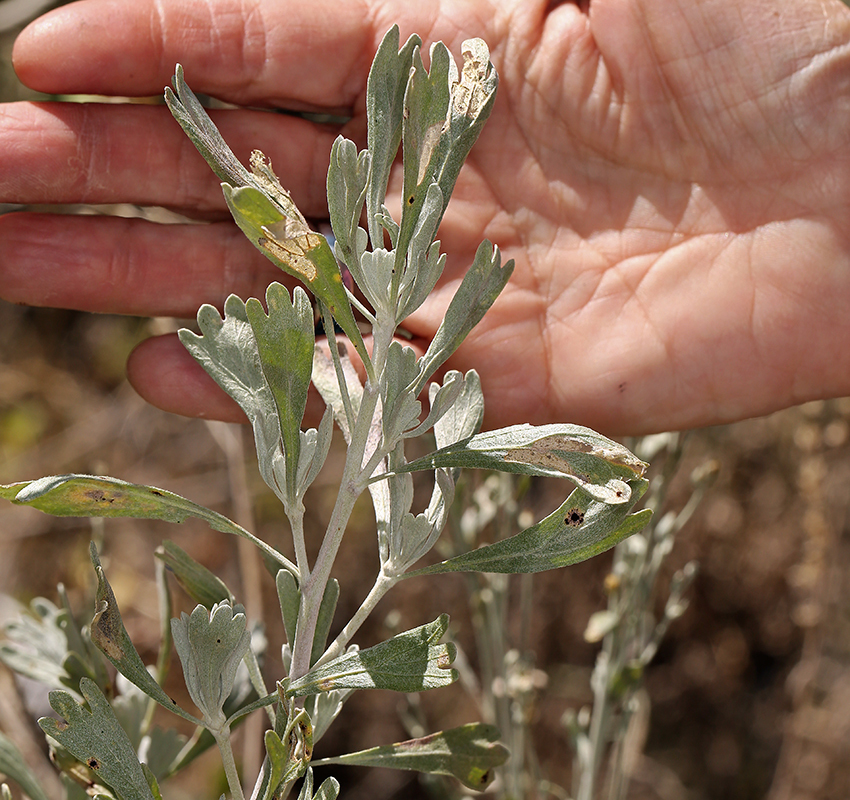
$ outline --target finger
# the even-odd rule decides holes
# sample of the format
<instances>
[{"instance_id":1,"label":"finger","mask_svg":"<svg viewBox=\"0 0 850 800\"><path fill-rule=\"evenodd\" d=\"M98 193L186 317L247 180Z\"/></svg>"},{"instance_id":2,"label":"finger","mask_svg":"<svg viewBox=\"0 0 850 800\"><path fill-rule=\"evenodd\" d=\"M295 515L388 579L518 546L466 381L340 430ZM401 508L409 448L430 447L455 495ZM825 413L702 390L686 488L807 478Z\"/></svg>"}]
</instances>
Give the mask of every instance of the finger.
<instances>
[{"instance_id":1,"label":"finger","mask_svg":"<svg viewBox=\"0 0 850 800\"><path fill-rule=\"evenodd\" d=\"M88 311L159 316L194 317L199 305L206 302L220 306L229 294L262 297L271 280L281 280L286 276L255 250L235 225L227 223L176 225L160 225L143 220L112 217L46 215L23 213L0 216L0 293L5 300L36 306L54 306Z\"/></svg>"},{"instance_id":2,"label":"finger","mask_svg":"<svg viewBox=\"0 0 850 800\"><path fill-rule=\"evenodd\" d=\"M3 169L0 173L0 200L21 203L103 203L128 202L143 205L158 205L190 212L215 211L227 215L219 181L165 107L63 103L14 103L0 107L0 152L4 152ZM337 132L294 117L258 111L224 111L211 114L227 142L245 164L252 149L263 150L307 217L328 214L324 187L330 149Z\"/></svg>"},{"instance_id":3,"label":"finger","mask_svg":"<svg viewBox=\"0 0 850 800\"><path fill-rule=\"evenodd\" d=\"M133 0L85 0L53 11L31 24L19 37L13 55L16 70L24 83L46 93L88 93L136 96L158 94L179 60L194 88L240 104L263 103L292 108L349 107L362 91L377 39L372 27L373 17L361 2L274 0L223 0L213 3L190 0Z\"/></svg>"},{"instance_id":4,"label":"finger","mask_svg":"<svg viewBox=\"0 0 850 800\"><path fill-rule=\"evenodd\" d=\"M238 404L223 391L184 348L174 333L149 339L137 346L128 359L127 370L128 379L142 398L163 410L187 416L234 422L245 422L246 418Z\"/></svg>"}]
</instances>

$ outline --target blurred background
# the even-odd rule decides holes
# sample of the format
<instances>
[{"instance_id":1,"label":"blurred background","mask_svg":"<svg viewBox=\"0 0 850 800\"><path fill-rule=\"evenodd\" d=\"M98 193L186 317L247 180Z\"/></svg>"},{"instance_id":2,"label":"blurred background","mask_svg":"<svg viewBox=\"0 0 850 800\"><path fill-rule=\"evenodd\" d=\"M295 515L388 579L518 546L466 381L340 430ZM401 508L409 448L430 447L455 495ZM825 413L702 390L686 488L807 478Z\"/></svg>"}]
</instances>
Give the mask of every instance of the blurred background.
<instances>
[{"instance_id":1,"label":"blurred background","mask_svg":"<svg viewBox=\"0 0 850 800\"><path fill-rule=\"evenodd\" d=\"M690 470L712 457L721 466L717 482L675 545L665 569L668 575L692 559L701 564L685 615L674 623L645 679L651 707L644 755L636 765L629 797L700 800L824 800L850 797L850 558L850 399L808 404L767 418L692 433L670 504L685 504ZM104 474L163 487L236 518L282 549L289 535L277 504L258 477L248 430L171 416L147 406L124 381L124 363L132 347L147 335L174 327L179 321L98 316L0 303L0 484L70 471ZM56 583L64 583L81 618L87 620L94 586L87 542L96 537L129 630L143 656L152 658L158 644L152 550L169 537L221 576L245 603L252 618L277 616L274 587L231 539L191 520L178 527L148 522L56 519L5 503L0 506L0 624L37 595L56 600ZM572 755L562 716L590 702L589 676L599 647L582 639L589 616L606 605L603 582L611 564L610 553L578 566L535 577L530 626L522 631L517 618L505 633L528 648L548 679L540 681L530 711L534 739L543 774L556 785L569 786ZM354 697L320 747L319 756L407 738L403 722L413 714L434 730L478 719L478 709L460 685L426 695L420 708L381 691ZM476 655L463 577L408 581L386 599L359 640L367 645L450 610L454 633L474 668ZM370 586L377 564L371 509L361 504L336 569L342 588L338 618L349 618ZM45 769L35 717L49 712L43 692L19 685L0 664L0 728L18 742L33 765ZM55 3L38 0L0 0L0 97L5 102L35 98L16 80L10 65L12 44L22 25ZM342 780L347 800L440 796L438 789L420 785L413 774L350 769ZM335 494L335 463L330 464L309 494L308 517L317 543ZM214 759L204 759L169 797L217 797L222 790ZM562 502L563 489L540 481L524 497L531 511L540 516ZM279 660L281 632L270 624L268 666L272 675ZM123 208L69 209L88 213L157 214L146 209ZM19 209L0 205L0 214Z\"/></svg>"}]
</instances>

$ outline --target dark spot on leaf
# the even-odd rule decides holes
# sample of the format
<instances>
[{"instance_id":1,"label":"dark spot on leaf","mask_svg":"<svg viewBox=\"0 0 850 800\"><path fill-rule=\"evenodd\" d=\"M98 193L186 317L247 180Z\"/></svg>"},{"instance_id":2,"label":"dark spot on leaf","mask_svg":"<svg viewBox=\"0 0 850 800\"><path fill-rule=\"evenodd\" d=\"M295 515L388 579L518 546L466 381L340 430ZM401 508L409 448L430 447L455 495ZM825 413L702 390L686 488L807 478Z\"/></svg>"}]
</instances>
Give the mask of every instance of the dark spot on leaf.
<instances>
[{"instance_id":1,"label":"dark spot on leaf","mask_svg":"<svg viewBox=\"0 0 850 800\"><path fill-rule=\"evenodd\" d=\"M219 638L217 638L216 641L217 644L220 644L221 643L221 639Z\"/></svg>"},{"instance_id":2,"label":"dark spot on leaf","mask_svg":"<svg viewBox=\"0 0 850 800\"><path fill-rule=\"evenodd\" d=\"M407 200L408 205L412 206L414 204L415 200L415 196L411 195Z\"/></svg>"},{"instance_id":3,"label":"dark spot on leaf","mask_svg":"<svg viewBox=\"0 0 850 800\"><path fill-rule=\"evenodd\" d=\"M90 757L86 762L89 768L93 770L99 769L101 765L98 759L94 757Z\"/></svg>"},{"instance_id":4,"label":"dark spot on leaf","mask_svg":"<svg viewBox=\"0 0 850 800\"><path fill-rule=\"evenodd\" d=\"M483 773L479 780L480 785L485 786L490 782L491 778L491 772L492 771L488 770Z\"/></svg>"},{"instance_id":5,"label":"dark spot on leaf","mask_svg":"<svg viewBox=\"0 0 850 800\"><path fill-rule=\"evenodd\" d=\"M151 493L156 496L162 497L164 496L162 492L159 491L152 488Z\"/></svg>"},{"instance_id":6,"label":"dark spot on leaf","mask_svg":"<svg viewBox=\"0 0 850 800\"><path fill-rule=\"evenodd\" d=\"M111 503L115 502L115 497L110 497L107 493L102 490L91 490L85 493L88 498L96 503L106 502Z\"/></svg>"},{"instance_id":7,"label":"dark spot on leaf","mask_svg":"<svg viewBox=\"0 0 850 800\"><path fill-rule=\"evenodd\" d=\"M564 520L564 524L570 527L576 527L581 525L584 520L584 513L578 508L572 508L567 514Z\"/></svg>"}]
</instances>

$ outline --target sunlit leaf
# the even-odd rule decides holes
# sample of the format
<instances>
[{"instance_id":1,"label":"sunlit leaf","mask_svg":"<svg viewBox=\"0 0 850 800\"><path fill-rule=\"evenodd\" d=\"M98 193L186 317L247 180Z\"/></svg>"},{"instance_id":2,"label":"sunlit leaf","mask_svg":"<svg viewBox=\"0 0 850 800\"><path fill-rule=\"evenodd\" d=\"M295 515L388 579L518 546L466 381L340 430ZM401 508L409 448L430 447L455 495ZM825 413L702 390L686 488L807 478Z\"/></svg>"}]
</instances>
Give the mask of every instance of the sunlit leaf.
<instances>
[{"instance_id":1,"label":"sunlit leaf","mask_svg":"<svg viewBox=\"0 0 850 800\"><path fill-rule=\"evenodd\" d=\"M583 489L577 488L557 510L536 524L511 537L476 549L434 565L408 573L405 577L460 571L470 571L513 574L538 572L563 567L589 559L611 548L624 539L644 528L652 514L648 508L629 515L631 503L613 505L596 500ZM632 479L629 490L633 500L639 499L646 489L647 481L640 479Z\"/></svg>"},{"instance_id":2,"label":"sunlit leaf","mask_svg":"<svg viewBox=\"0 0 850 800\"><path fill-rule=\"evenodd\" d=\"M397 469L405 472L442 467L488 469L512 473L567 478L598 500L613 504L628 503L632 496L628 481L645 473L646 465L620 444L582 426L563 424L536 426L524 424L481 433L438 450Z\"/></svg>"},{"instance_id":3,"label":"sunlit leaf","mask_svg":"<svg viewBox=\"0 0 850 800\"><path fill-rule=\"evenodd\" d=\"M499 731L493 726L480 723L473 723L419 738L316 761L316 765L335 764L413 770L433 774L453 776L469 788L482 791L493 781L495 768L505 763L510 753L499 741Z\"/></svg>"},{"instance_id":4,"label":"sunlit leaf","mask_svg":"<svg viewBox=\"0 0 850 800\"><path fill-rule=\"evenodd\" d=\"M438 644L448 626L448 615L442 615L433 622L397 635L386 641L364 650L351 651L327 663L314 668L290 684L286 696L297 697L338 689L387 689L404 692L416 692L450 684L457 678L457 672L449 667L456 656L456 648L452 643Z\"/></svg>"},{"instance_id":5,"label":"sunlit leaf","mask_svg":"<svg viewBox=\"0 0 850 800\"><path fill-rule=\"evenodd\" d=\"M190 517L200 518L215 530L246 538L277 563L297 574L297 568L280 553L221 514L164 489L131 483L108 477L76 474L67 474L0 486L0 496L20 505L26 505L56 516L87 517L130 517L140 519L155 519L180 524Z\"/></svg>"}]
</instances>

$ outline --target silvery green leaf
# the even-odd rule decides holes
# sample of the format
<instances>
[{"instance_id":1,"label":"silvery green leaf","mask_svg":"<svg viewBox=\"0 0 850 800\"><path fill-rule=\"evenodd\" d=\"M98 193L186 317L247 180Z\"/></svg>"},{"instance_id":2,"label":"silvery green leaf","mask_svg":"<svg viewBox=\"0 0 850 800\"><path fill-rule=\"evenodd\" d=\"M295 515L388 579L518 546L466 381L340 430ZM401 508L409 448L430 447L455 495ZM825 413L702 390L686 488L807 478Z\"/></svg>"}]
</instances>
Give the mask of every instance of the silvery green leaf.
<instances>
[{"instance_id":1,"label":"silvery green leaf","mask_svg":"<svg viewBox=\"0 0 850 800\"><path fill-rule=\"evenodd\" d=\"M457 654L453 643L438 644L448 626L448 615L441 615L437 620L397 635L388 640L367 649L349 652L310 670L304 675L291 682L287 690L287 697L299 697L332 690L345 689L387 689L404 692L417 692L450 684L457 679L457 672L449 667Z\"/></svg>"},{"instance_id":2,"label":"silvery green leaf","mask_svg":"<svg viewBox=\"0 0 850 800\"><path fill-rule=\"evenodd\" d=\"M471 437L479 432L483 423L484 409L484 400L479 377L475 370L470 370L465 375L460 395L446 412L435 422L434 431L437 447L444 448Z\"/></svg>"},{"instance_id":3,"label":"silvery green leaf","mask_svg":"<svg viewBox=\"0 0 850 800\"><path fill-rule=\"evenodd\" d=\"M446 259L440 256L438 243L434 241L438 225L443 213L445 206L440 188L435 182L428 187L406 254L404 270L399 290L399 297L395 317L396 323L400 322L423 304L441 276Z\"/></svg>"},{"instance_id":4,"label":"silvery green leaf","mask_svg":"<svg viewBox=\"0 0 850 800\"><path fill-rule=\"evenodd\" d=\"M261 368L274 400L280 425L284 456L286 480L286 495L289 505L297 501L297 477L301 440L301 425L306 408L308 389L311 381L313 354L315 339L312 307L303 289L295 287L291 301L288 291L280 283L273 283L267 288L266 299L269 312L267 316L258 300L251 298L244 307L258 347Z\"/></svg>"},{"instance_id":5,"label":"silvery green leaf","mask_svg":"<svg viewBox=\"0 0 850 800\"><path fill-rule=\"evenodd\" d=\"M493 726L477 722L419 738L316 761L315 765L336 764L411 770L454 777L470 789L482 791L493 781L495 768L505 763L509 756L509 751L499 741L499 730Z\"/></svg>"},{"instance_id":6,"label":"silvery green leaf","mask_svg":"<svg viewBox=\"0 0 850 800\"><path fill-rule=\"evenodd\" d=\"M201 336L183 328L179 333L181 342L195 359L223 390L237 402L252 424L260 471L265 482L284 503L285 499L275 477L275 465L278 461L283 465L283 454L280 447L281 431L273 395L263 373L257 344L243 301L235 295L230 295L225 302L223 319L212 305L203 305L197 315Z\"/></svg>"},{"instance_id":7,"label":"silvery green leaf","mask_svg":"<svg viewBox=\"0 0 850 800\"><path fill-rule=\"evenodd\" d=\"M536 524L513 536L428 567L408 573L405 577L448 572L467 571L513 574L538 572L563 567L586 560L603 552L645 527L652 513L648 508L629 515L631 503L611 504L598 501L585 491L577 487L557 510ZM644 493L648 482L640 477L631 481L630 494L635 502Z\"/></svg>"},{"instance_id":8,"label":"silvery green leaf","mask_svg":"<svg viewBox=\"0 0 850 800\"><path fill-rule=\"evenodd\" d=\"M327 181L329 220L335 236L337 252L350 271L358 286L364 286L361 282L360 260L367 243L367 234L358 225L366 198L367 184L371 167L371 155L367 149L358 153L355 143L339 135L332 146Z\"/></svg>"},{"instance_id":9,"label":"silvery green leaf","mask_svg":"<svg viewBox=\"0 0 850 800\"><path fill-rule=\"evenodd\" d=\"M371 251L364 252L361 257L360 276L354 275L358 285L375 310L378 319L396 322L395 309L391 307L390 292L396 260L396 253L381 248L377 248Z\"/></svg>"},{"instance_id":10,"label":"silvery green leaf","mask_svg":"<svg viewBox=\"0 0 850 800\"><path fill-rule=\"evenodd\" d=\"M442 130L438 153L445 154L442 161L434 166L434 179L438 182L447 202L453 190L458 174L492 110L498 86L498 74L489 59L489 49L484 41L476 38L464 41L462 47L463 66L458 81L453 81L451 88L451 105L447 123Z\"/></svg>"},{"instance_id":11,"label":"silvery green leaf","mask_svg":"<svg viewBox=\"0 0 850 800\"><path fill-rule=\"evenodd\" d=\"M44 598L34 598L29 605L30 613L24 613L4 625L5 640L0 645L0 658L11 670L51 688L68 686L70 676L63 665L69 653L69 642L65 631L69 626L69 615Z\"/></svg>"},{"instance_id":12,"label":"silvery green leaf","mask_svg":"<svg viewBox=\"0 0 850 800\"><path fill-rule=\"evenodd\" d=\"M398 549L397 539L401 534L401 527L404 519L410 510L413 500L413 483L412 476L408 474L396 474L384 480L373 482L368 487L373 504L376 520L380 559L382 564L389 565Z\"/></svg>"},{"instance_id":13,"label":"silvery green leaf","mask_svg":"<svg viewBox=\"0 0 850 800\"><path fill-rule=\"evenodd\" d=\"M319 741L339 714L346 700L350 697L354 690L338 690L340 691L321 692L305 698L304 707L313 722L313 737L315 743Z\"/></svg>"},{"instance_id":14,"label":"silvery green leaf","mask_svg":"<svg viewBox=\"0 0 850 800\"><path fill-rule=\"evenodd\" d=\"M397 247L400 228L398 224L393 218L391 213L386 206L382 206L380 212L377 216L377 220L389 237L391 246L394 250Z\"/></svg>"},{"instance_id":15,"label":"silvery green leaf","mask_svg":"<svg viewBox=\"0 0 850 800\"><path fill-rule=\"evenodd\" d=\"M400 524L393 526L389 538L389 551L386 559L382 558L382 567L385 574L400 575L431 550L445 526L454 496L454 483L446 470L436 470L435 481L429 505L425 512L415 516L410 513L405 513Z\"/></svg>"},{"instance_id":16,"label":"silvery green leaf","mask_svg":"<svg viewBox=\"0 0 850 800\"><path fill-rule=\"evenodd\" d=\"M175 92L166 87L165 98L168 108L206 161L221 180L233 186L247 185L251 183L251 176L247 169L242 165L225 142L204 108L184 80L184 70L178 63L173 81Z\"/></svg>"},{"instance_id":17,"label":"silvery green leaf","mask_svg":"<svg viewBox=\"0 0 850 800\"><path fill-rule=\"evenodd\" d=\"M336 609L340 591L338 579L333 578L326 584L320 605L315 630L312 646L310 661L311 666L316 662L325 650L328 636L333 620Z\"/></svg>"},{"instance_id":18,"label":"silvery green leaf","mask_svg":"<svg viewBox=\"0 0 850 800\"><path fill-rule=\"evenodd\" d=\"M332 440L333 422L333 410L327 405L318 429L313 428L301 432L301 441L300 454L297 473L297 495L302 498L318 475L327 458Z\"/></svg>"},{"instance_id":19,"label":"silvery green leaf","mask_svg":"<svg viewBox=\"0 0 850 800\"><path fill-rule=\"evenodd\" d=\"M421 404L414 391L410 388L418 374L416 356L412 348L402 345L397 341L393 341L388 350L386 364L380 378L381 397L383 405L383 422L384 446L391 449L406 430L418 426Z\"/></svg>"},{"instance_id":20,"label":"silvery green leaf","mask_svg":"<svg viewBox=\"0 0 850 800\"><path fill-rule=\"evenodd\" d=\"M441 135L448 116L450 97L450 72L453 61L445 45L438 43L430 50L431 70L427 71L423 65L420 48L416 48L412 55L412 67L405 94L402 136L404 154L403 205L400 240L404 250L410 240L430 186L435 182L435 170L444 154L440 152ZM450 192L441 199L447 202Z\"/></svg>"},{"instance_id":21,"label":"silvery green leaf","mask_svg":"<svg viewBox=\"0 0 850 800\"><path fill-rule=\"evenodd\" d=\"M368 151L372 154L372 165L366 198L368 226L373 248L383 247L383 232L378 216L382 214L390 171L395 160L402 134L402 112L413 52L422 43L418 36L411 36L399 51L399 27L395 24L384 37L378 48L368 76L366 98Z\"/></svg>"},{"instance_id":22,"label":"silvery green leaf","mask_svg":"<svg viewBox=\"0 0 850 800\"><path fill-rule=\"evenodd\" d=\"M206 607L210 608L217 603L227 600L233 601L233 595L220 578L190 556L171 540L166 540L155 550L155 556L166 565L192 600Z\"/></svg>"},{"instance_id":23,"label":"silvery green leaf","mask_svg":"<svg viewBox=\"0 0 850 800\"><path fill-rule=\"evenodd\" d=\"M174 523L180 523L191 517L199 518L215 530L236 535L249 540L268 557L278 564L298 575L296 566L273 548L219 513L163 489L130 483L109 477L70 474L42 478L38 480L0 486L0 495L14 503L26 505L55 516L122 517L163 520Z\"/></svg>"},{"instance_id":24,"label":"silvery green leaf","mask_svg":"<svg viewBox=\"0 0 850 800\"><path fill-rule=\"evenodd\" d=\"M294 641L301 597L298 585L292 574L285 570L279 570L276 577L276 587L287 641L291 646Z\"/></svg>"},{"instance_id":25,"label":"silvery green leaf","mask_svg":"<svg viewBox=\"0 0 850 800\"><path fill-rule=\"evenodd\" d=\"M251 638L243 608L226 602L215 605L210 611L201 605L196 606L191 615L182 612L180 619L172 619L172 633L176 650L180 659L188 691L193 701L203 715L205 726L220 731L226 719L222 709L233 687L237 670L250 645Z\"/></svg>"},{"instance_id":26,"label":"silvery green leaf","mask_svg":"<svg viewBox=\"0 0 850 800\"><path fill-rule=\"evenodd\" d=\"M437 369L452 355L469 333L478 323L503 289L513 270L514 264L512 259L502 267L500 251L488 241L484 240L478 248L472 265L465 275L447 310L446 314L420 363L420 376L417 386L421 389Z\"/></svg>"},{"instance_id":27,"label":"silvery green leaf","mask_svg":"<svg viewBox=\"0 0 850 800\"><path fill-rule=\"evenodd\" d=\"M350 434L349 421L345 411L345 407L333 361L318 345L314 350L313 372L312 377L313 383L327 405L332 409L334 417L342 432L346 442L350 442ZM363 392L363 388L356 370L347 353L341 351L340 356L341 366L348 396L354 413L358 411Z\"/></svg>"},{"instance_id":28,"label":"silvery green leaf","mask_svg":"<svg viewBox=\"0 0 850 800\"><path fill-rule=\"evenodd\" d=\"M399 468L403 472L441 467L491 469L504 472L567 478L600 501L613 504L629 503L631 492L627 481L643 475L647 466L623 446L587 428L569 424L554 424L539 426L524 424L478 434L471 438L443 448Z\"/></svg>"},{"instance_id":29,"label":"silvery green leaf","mask_svg":"<svg viewBox=\"0 0 850 800\"><path fill-rule=\"evenodd\" d=\"M90 625L90 634L93 642L122 675L145 694L170 711L196 724L200 724L199 720L178 706L174 700L168 696L150 674L126 631L116 599L103 569L94 542L90 546L90 554L98 582L95 600L95 613Z\"/></svg>"},{"instance_id":30,"label":"silvery green leaf","mask_svg":"<svg viewBox=\"0 0 850 800\"><path fill-rule=\"evenodd\" d=\"M340 786L337 780L332 777L327 778L320 786L317 792L313 795L313 775L312 768L308 768L305 778L298 796L298 800L336 800L339 792Z\"/></svg>"},{"instance_id":31,"label":"silvery green leaf","mask_svg":"<svg viewBox=\"0 0 850 800\"><path fill-rule=\"evenodd\" d=\"M107 700L94 682L85 678L80 683L80 690L88 705L88 710L79 705L69 693L62 691L52 691L49 696L50 704L62 719L42 718L37 722L46 735L56 740L76 758L96 773L97 779L112 789L120 800L155 800L147 779L129 739L119 724Z\"/></svg>"},{"instance_id":32,"label":"silvery green leaf","mask_svg":"<svg viewBox=\"0 0 850 800\"><path fill-rule=\"evenodd\" d=\"M0 731L0 774L13 779L32 800L49 800L48 796L37 780L34 774L29 768L19 750L9 738Z\"/></svg>"},{"instance_id":33,"label":"silvery green leaf","mask_svg":"<svg viewBox=\"0 0 850 800\"><path fill-rule=\"evenodd\" d=\"M429 412L426 418L422 423L412 430L405 432L405 438L415 438L423 434L435 425L440 418L451 409L463 390L464 386L464 379L460 372L451 369L446 374L442 385L433 382L429 387Z\"/></svg>"}]
</instances>

